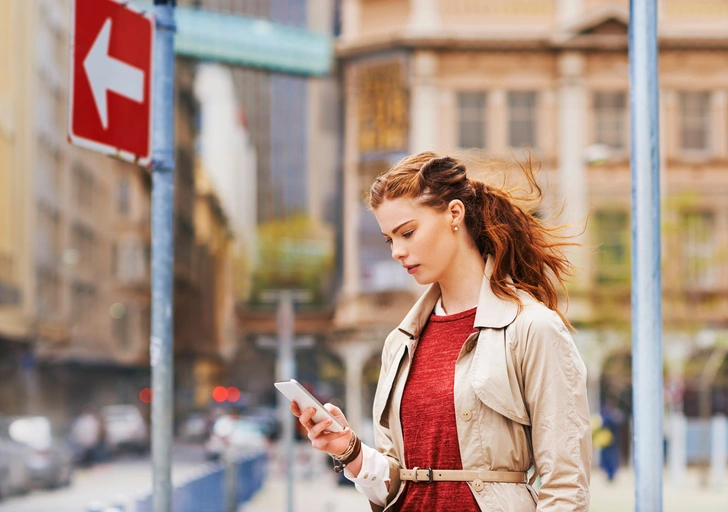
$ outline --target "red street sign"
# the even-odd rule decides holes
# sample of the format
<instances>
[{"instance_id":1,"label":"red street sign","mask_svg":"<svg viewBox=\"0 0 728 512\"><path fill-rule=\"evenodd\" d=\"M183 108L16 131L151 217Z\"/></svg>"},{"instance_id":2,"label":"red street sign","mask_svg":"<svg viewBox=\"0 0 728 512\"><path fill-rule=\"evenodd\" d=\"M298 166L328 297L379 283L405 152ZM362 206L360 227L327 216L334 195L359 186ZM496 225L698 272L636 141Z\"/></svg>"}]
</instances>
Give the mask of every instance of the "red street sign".
<instances>
[{"instance_id":1,"label":"red street sign","mask_svg":"<svg viewBox=\"0 0 728 512\"><path fill-rule=\"evenodd\" d=\"M154 16L128 5L122 0L74 0L72 19L69 127L68 142L144 165L149 165L152 149L151 137L152 105L152 69L154 30Z\"/></svg>"}]
</instances>

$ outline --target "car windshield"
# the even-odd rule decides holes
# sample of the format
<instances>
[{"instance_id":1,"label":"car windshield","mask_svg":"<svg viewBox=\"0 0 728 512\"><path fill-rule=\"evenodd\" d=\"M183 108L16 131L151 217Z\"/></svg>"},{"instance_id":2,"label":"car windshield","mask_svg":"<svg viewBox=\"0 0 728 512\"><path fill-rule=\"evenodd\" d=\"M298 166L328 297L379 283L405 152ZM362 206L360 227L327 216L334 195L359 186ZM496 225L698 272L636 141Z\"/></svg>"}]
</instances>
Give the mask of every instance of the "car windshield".
<instances>
[{"instance_id":1,"label":"car windshield","mask_svg":"<svg viewBox=\"0 0 728 512\"><path fill-rule=\"evenodd\" d=\"M260 428L256 425L248 421L241 420L236 422L235 427L235 432L241 432L260 433Z\"/></svg>"},{"instance_id":2,"label":"car windshield","mask_svg":"<svg viewBox=\"0 0 728 512\"><path fill-rule=\"evenodd\" d=\"M214 424L213 429L214 434L220 437L226 437L234 432L243 433L260 433L260 429L252 422L231 416L225 415L217 419Z\"/></svg>"},{"instance_id":3,"label":"car windshield","mask_svg":"<svg viewBox=\"0 0 728 512\"><path fill-rule=\"evenodd\" d=\"M108 421L128 421L133 419L138 416L138 411L128 408L110 408L103 410L103 414L104 418Z\"/></svg>"}]
</instances>

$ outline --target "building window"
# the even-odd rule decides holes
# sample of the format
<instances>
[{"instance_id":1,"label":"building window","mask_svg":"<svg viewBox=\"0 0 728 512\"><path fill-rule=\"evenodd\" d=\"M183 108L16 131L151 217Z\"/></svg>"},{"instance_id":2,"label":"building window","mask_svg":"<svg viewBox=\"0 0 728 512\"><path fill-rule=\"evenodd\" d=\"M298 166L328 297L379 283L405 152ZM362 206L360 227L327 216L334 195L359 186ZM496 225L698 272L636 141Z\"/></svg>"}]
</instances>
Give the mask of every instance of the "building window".
<instances>
[{"instance_id":1,"label":"building window","mask_svg":"<svg viewBox=\"0 0 728 512\"><path fill-rule=\"evenodd\" d=\"M509 119L509 146L514 147L519 147L523 146L533 148L537 146L537 138L536 134L537 122L537 93L534 91L520 91L518 92L509 92L508 97Z\"/></svg>"},{"instance_id":2,"label":"building window","mask_svg":"<svg viewBox=\"0 0 728 512\"><path fill-rule=\"evenodd\" d=\"M72 286L71 309L71 320L75 327L79 327L85 329L91 326L96 317L97 295L97 287L89 283L75 281Z\"/></svg>"},{"instance_id":3,"label":"building window","mask_svg":"<svg viewBox=\"0 0 728 512\"><path fill-rule=\"evenodd\" d=\"M39 267L36 274L37 314L43 320L47 320L54 317L59 312L60 290L60 278L55 270L43 267Z\"/></svg>"},{"instance_id":4,"label":"building window","mask_svg":"<svg viewBox=\"0 0 728 512\"><path fill-rule=\"evenodd\" d=\"M78 252L79 259L78 260L80 265L84 267L89 268L94 265L96 252L96 238L94 233L86 227L78 223L73 226L71 239L73 248Z\"/></svg>"},{"instance_id":5,"label":"building window","mask_svg":"<svg viewBox=\"0 0 728 512\"><path fill-rule=\"evenodd\" d=\"M594 231L596 235L596 244L598 248L596 254L596 279L599 284L612 284L629 283L630 269L629 240L630 234L628 213L624 211L597 211L593 216Z\"/></svg>"},{"instance_id":6,"label":"building window","mask_svg":"<svg viewBox=\"0 0 728 512\"><path fill-rule=\"evenodd\" d=\"M112 316L112 325L114 336L119 346L126 349L130 347L130 317L130 312L127 306L120 303L118 303L113 305Z\"/></svg>"},{"instance_id":7,"label":"building window","mask_svg":"<svg viewBox=\"0 0 728 512\"><path fill-rule=\"evenodd\" d=\"M125 178L120 179L118 184L117 191L117 209L119 214L123 216L128 216L130 212L130 183L128 178L124 177Z\"/></svg>"},{"instance_id":8,"label":"building window","mask_svg":"<svg viewBox=\"0 0 728 512\"><path fill-rule=\"evenodd\" d=\"M118 280L124 283L132 283L146 279L147 275L148 262L147 253L145 247L141 240L130 238L119 240L114 247L114 255L113 260L115 264L114 273Z\"/></svg>"},{"instance_id":9,"label":"building window","mask_svg":"<svg viewBox=\"0 0 728 512\"><path fill-rule=\"evenodd\" d=\"M626 94L623 92L595 92L593 98L595 142L599 144L603 144L608 146L614 150L621 151L625 150L626 136Z\"/></svg>"},{"instance_id":10,"label":"building window","mask_svg":"<svg viewBox=\"0 0 728 512\"><path fill-rule=\"evenodd\" d=\"M486 136L485 123L486 94L483 92L458 92L458 146L465 148L480 148L485 147Z\"/></svg>"},{"instance_id":11,"label":"building window","mask_svg":"<svg viewBox=\"0 0 728 512\"><path fill-rule=\"evenodd\" d=\"M389 61L370 64L358 70L357 98L358 122L358 145L360 154L392 153L405 151L408 144L410 113L409 109L410 101L407 80L407 65L397 57Z\"/></svg>"},{"instance_id":12,"label":"building window","mask_svg":"<svg viewBox=\"0 0 728 512\"><path fill-rule=\"evenodd\" d=\"M74 169L73 176L74 199L77 206L82 210L86 212L90 212L93 210L95 189L94 180L93 176L89 174L89 172L79 166Z\"/></svg>"},{"instance_id":13,"label":"building window","mask_svg":"<svg viewBox=\"0 0 728 512\"><path fill-rule=\"evenodd\" d=\"M48 268L54 268L59 264L61 247L61 232L60 221L58 213L52 209L40 203L37 209L37 227L35 235L36 241L36 262L41 265Z\"/></svg>"},{"instance_id":14,"label":"building window","mask_svg":"<svg viewBox=\"0 0 728 512\"><path fill-rule=\"evenodd\" d=\"M682 215L680 239L682 246L683 268L683 276L686 288L697 290L711 289L715 287L717 279L717 269L715 255L715 238L714 234L715 216L713 212L703 211L699 212L687 212Z\"/></svg>"},{"instance_id":15,"label":"building window","mask_svg":"<svg viewBox=\"0 0 728 512\"><path fill-rule=\"evenodd\" d=\"M710 129L710 92L682 92L680 95L680 108L681 150L688 151L705 152L710 149L710 143L709 139Z\"/></svg>"}]
</instances>

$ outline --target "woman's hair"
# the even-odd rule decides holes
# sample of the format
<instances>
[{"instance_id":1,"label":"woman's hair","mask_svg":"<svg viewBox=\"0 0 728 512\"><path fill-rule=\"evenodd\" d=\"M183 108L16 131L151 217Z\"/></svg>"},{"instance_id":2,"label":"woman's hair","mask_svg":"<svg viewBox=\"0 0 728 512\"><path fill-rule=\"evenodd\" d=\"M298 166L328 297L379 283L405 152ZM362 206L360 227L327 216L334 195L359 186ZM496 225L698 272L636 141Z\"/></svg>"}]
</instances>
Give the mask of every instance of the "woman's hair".
<instances>
[{"instance_id":1,"label":"woman's hair","mask_svg":"<svg viewBox=\"0 0 728 512\"><path fill-rule=\"evenodd\" d=\"M465 205L465 225L482 256L492 255L494 265L490 286L497 296L520 303L516 291L509 286L509 276L515 287L525 291L558 313L567 326L572 327L560 309L557 287L561 289L568 302L565 280L572 272L571 265L562 251L562 247L575 244L566 240L566 236L560 234L563 226L548 227L535 215L544 195L536 180L530 158L524 164L518 163L527 181L527 187L509 188L505 185L497 187L467 177L464 162L448 156L443 157L431 152L423 152L405 158L377 177L371 187L366 201L371 209L377 209L385 200L407 198L440 211L447 209L451 201L458 199ZM491 167L492 163L475 158L476 167Z\"/></svg>"}]
</instances>

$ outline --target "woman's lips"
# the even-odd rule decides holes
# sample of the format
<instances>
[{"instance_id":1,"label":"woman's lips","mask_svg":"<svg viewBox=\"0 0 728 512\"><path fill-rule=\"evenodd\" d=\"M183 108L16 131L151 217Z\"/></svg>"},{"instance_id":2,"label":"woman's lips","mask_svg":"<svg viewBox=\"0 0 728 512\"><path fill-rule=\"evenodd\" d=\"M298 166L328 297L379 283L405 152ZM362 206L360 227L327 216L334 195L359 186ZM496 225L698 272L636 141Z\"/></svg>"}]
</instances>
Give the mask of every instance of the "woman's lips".
<instances>
[{"instance_id":1,"label":"woman's lips","mask_svg":"<svg viewBox=\"0 0 728 512\"><path fill-rule=\"evenodd\" d=\"M409 274L413 274L418 271L419 265L414 265L416 266L407 267L407 270Z\"/></svg>"}]
</instances>

